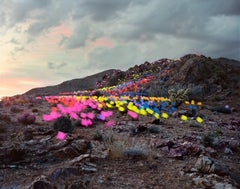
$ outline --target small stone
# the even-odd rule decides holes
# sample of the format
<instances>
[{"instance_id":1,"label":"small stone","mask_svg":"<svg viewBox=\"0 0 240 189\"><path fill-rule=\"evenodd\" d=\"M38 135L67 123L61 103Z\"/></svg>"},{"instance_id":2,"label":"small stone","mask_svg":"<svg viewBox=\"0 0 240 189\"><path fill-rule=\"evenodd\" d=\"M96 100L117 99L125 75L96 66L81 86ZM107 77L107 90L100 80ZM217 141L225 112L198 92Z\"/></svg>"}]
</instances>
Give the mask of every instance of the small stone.
<instances>
[{"instance_id":1,"label":"small stone","mask_svg":"<svg viewBox=\"0 0 240 189\"><path fill-rule=\"evenodd\" d=\"M47 189L54 189L54 187L52 187L50 183L43 181L39 180L41 181L36 181L33 185L32 189L44 189L42 188Z\"/></svg>"},{"instance_id":2,"label":"small stone","mask_svg":"<svg viewBox=\"0 0 240 189\"><path fill-rule=\"evenodd\" d=\"M225 148L224 151L225 154L233 154L232 150L229 148Z\"/></svg>"},{"instance_id":3,"label":"small stone","mask_svg":"<svg viewBox=\"0 0 240 189\"><path fill-rule=\"evenodd\" d=\"M207 156L200 155L196 163L194 168L195 168L200 172L207 174L211 173L215 173L215 174L223 176L224 175L228 175L229 173L229 169L223 164L219 161L215 159L207 157Z\"/></svg>"},{"instance_id":4,"label":"small stone","mask_svg":"<svg viewBox=\"0 0 240 189\"><path fill-rule=\"evenodd\" d=\"M233 186L231 184L225 183L215 183L214 185L214 189L233 189Z\"/></svg>"},{"instance_id":5,"label":"small stone","mask_svg":"<svg viewBox=\"0 0 240 189\"><path fill-rule=\"evenodd\" d=\"M189 125L189 127L200 128L201 126L201 125L195 122L191 121Z\"/></svg>"},{"instance_id":6,"label":"small stone","mask_svg":"<svg viewBox=\"0 0 240 189\"><path fill-rule=\"evenodd\" d=\"M68 147L65 147L56 151L53 152L53 156L56 158L63 159L73 158L79 155L79 152L72 147L70 146L66 146Z\"/></svg>"},{"instance_id":7,"label":"small stone","mask_svg":"<svg viewBox=\"0 0 240 189\"><path fill-rule=\"evenodd\" d=\"M71 165L73 165L78 163L85 159L90 157L90 154L85 154L81 155L77 157L76 156L75 158L68 163Z\"/></svg>"}]
</instances>

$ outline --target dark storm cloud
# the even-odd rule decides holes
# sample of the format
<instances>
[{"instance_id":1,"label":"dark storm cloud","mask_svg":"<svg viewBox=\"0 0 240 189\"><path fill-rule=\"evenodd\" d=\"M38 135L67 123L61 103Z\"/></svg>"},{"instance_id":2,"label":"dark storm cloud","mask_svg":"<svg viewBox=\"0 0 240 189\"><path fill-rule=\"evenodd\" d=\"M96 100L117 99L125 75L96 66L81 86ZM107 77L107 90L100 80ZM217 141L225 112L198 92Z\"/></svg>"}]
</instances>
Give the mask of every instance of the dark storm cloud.
<instances>
[{"instance_id":1,"label":"dark storm cloud","mask_svg":"<svg viewBox=\"0 0 240 189\"><path fill-rule=\"evenodd\" d=\"M134 17L129 16L129 19L127 15L124 19L128 19L128 23L136 27L129 34L130 39L134 37L136 38L134 39L141 38L142 35L151 37L153 35L161 34L161 33L173 35L181 37L194 38L198 38L200 39L208 37L208 38L212 37L215 33L214 32L218 31L221 26L229 23L222 23L216 19L222 16L229 16L239 14L239 8L235 8L239 5L239 1L235 0L228 0L230 1L221 0L203 1L189 0L173 1L163 0L161 1L152 1L148 4L147 8L144 13L139 16L135 15ZM233 35L237 36L237 24L236 27L233 27L233 33L226 33L226 35ZM214 27L215 31L213 30L208 32L208 27ZM134 13L138 15L138 12Z\"/></svg>"},{"instance_id":2,"label":"dark storm cloud","mask_svg":"<svg viewBox=\"0 0 240 189\"><path fill-rule=\"evenodd\" d=\"M176 1L162 0L73 0L69 1L61 0L56 1L50 0L17 0L13 1L2 0L0 3L0 23L13 27L18 23L29 23L28 28L24 31L32 38L46 33L52 28L69 21L70 23L72 32L70 36L63 36L59 42L59 46L69 49L83 48L87 46L97 38L107 38L116 42L116 46L120 46L121 48L114 47L110 53L117 54L116 50L121 52L118 54L129 53L126 51L120 51L124 42L124 48L128 49L130 42L142 47L151 42L156 49L152 50L156 53L162 49L161 45L165 43L165 48L170 49L170 45L176 54L182 53L182 49L196 49L204 53L212 53L211 56L231 56L240 60L240 36L239 32L240 24L240 0L180 0ZM100 57L110 64L110 57L104 53L107 58ZM23 32L23 28L19 30ZM174 41L174 45L170 44Z\"/></svg>"},{"instance_id":3,"label":"dark storm cloud","mask_svg":"<svg viewBox=\"0 0 240 189\"><path fill-rule=\"evenodd\" d=\"M74 13L73 16L75 19L81 18L87 15L88 16L90 16L93 20L98 21L105 21L109 19L113 18L117 16L118 11L122 11L128 7L131 2L131 0L121 0L117 1L103 0L85 0L81 1L77 1L76 6L78 8L76 8Z\"/></svg>"},{"instance_id":4,"label":"dark storm cloud","mask_svg":"<svg viewBox=\"0 0 240 189\"><path fill-rule=\"evenodd\" d=\"M10 4L9 4L11 11L11 20L12 24L26 21L30 16L31 18L31 13L35 10L39 9L43 9L47 7L47 6L51 4L51 0L37 0L39 1L33 0L28 0L24 1L14 1L14 3Z\"/></svg>"}]
</instances>

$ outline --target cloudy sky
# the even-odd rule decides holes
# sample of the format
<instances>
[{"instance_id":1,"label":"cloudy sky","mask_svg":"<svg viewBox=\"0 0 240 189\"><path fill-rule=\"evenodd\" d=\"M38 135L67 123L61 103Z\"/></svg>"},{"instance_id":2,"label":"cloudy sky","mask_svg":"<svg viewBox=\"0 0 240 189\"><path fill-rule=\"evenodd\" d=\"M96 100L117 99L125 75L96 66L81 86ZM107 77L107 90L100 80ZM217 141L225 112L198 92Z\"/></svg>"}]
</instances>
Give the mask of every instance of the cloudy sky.
<instances>
[{"instance_id":1,"label":"cloudy sky","mask_svg":"<svg viewBox=\"0 0 240 189\"><path fill-rule=\"evenodd\" d=\"M12 95L22 93L32 88L58 84L66 80L84 77L104 70L113 68L125 70L130 67L148 61L152 61L162 58L178 58L186 54L198 52L210 57L225 57L240 60L240 0L115 0L0 0L0 86L0 96Z\"/></svg>"}]
</instances>

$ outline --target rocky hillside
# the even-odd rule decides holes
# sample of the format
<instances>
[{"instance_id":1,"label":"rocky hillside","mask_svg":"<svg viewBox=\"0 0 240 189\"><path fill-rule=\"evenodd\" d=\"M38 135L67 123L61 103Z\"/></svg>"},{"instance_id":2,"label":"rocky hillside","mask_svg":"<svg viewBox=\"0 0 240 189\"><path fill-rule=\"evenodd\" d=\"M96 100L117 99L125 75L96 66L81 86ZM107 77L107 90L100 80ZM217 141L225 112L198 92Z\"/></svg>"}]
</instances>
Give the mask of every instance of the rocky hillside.
<instances>
[{"instance_id":1,"label":"rocky hillside","mask_svg":"<svg viewBox=\"0 0 240 189\"><path fill-rule=\"evenodd\" d=\"M56 95L62 92L71 92L79 90L86 90L93 89L95 88L95 84L97 81L102 79L105 75L111 74L116 71L113 69L109 70L107 70L84 78L76 79L69 80L62 83L54 86L50 86L37 88L32 89L26 92L24 95Z\"/></svg>"},{"instance_id":2,"label":"rocky hillside","mask_svg":"<svg viewBox=\"0 0 240 189\"><path fill-rule=\"evenodd\" d=\"M202 55L188 54L179 59L174 60L168 59L161 59L151 63L147 62L130 68L126 71L116 70L109 70L90 76L80 79L75 79L64 82L58 85L32 89L24 94L29 95L49 95L58 94L62 92L70 92L96 89L104 87L116 86L117 89L126 87L128 88L121 91L142 92L150 96L168 96L168 90L173 88L177 89L184 88L189 88L193 98L205 97L205 96L218 93L224 91L229 91L234 95L239 95L240 81L240 63L239 61L223 58L213 59ZM142 83L138 81L147 78L147 82ZM136 85L133 90L133 84Z\"/></svg>"}]
</instances>

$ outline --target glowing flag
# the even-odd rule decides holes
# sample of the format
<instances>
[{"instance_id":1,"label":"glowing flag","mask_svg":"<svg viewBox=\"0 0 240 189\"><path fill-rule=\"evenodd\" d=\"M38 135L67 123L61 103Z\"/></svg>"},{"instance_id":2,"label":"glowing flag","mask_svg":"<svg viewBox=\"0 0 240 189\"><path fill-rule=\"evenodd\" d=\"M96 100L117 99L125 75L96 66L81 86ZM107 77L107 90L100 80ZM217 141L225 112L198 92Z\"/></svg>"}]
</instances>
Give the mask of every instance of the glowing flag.
<instances>
[{"instance_id":1,"label":"glowing flag","mask_svg":"<svg viewBox=\"0 0 240 189\"><path fill-rule=\"evenodd\" d=\"M203 121L203 119L201 117L197 117L196 120L197 122L202 123Z\"/></svg>"},{"instance_id":2,"label":"glowing flag","mask_svg":"<svg viewBox=\"0 0 240 189\"><path fill-rule=\"evenodd\" d=\"M120 106L118 109L119 111L123 112L125 109L124 108Z\"/></svg>"},{"instance_id":3,"label":"glowing flag","mask_svg":"<svg viewBox=\"0 0 240 189\"><path fill-rule=\"evenodd\" d=\"M142 109L138 112L142 115L147 115L147 112L143 109Z\"/></svg>"},{"instance_id":4,"label":"glowing flag","mask_svg":"<svg viewBox=\"0 0 240 189\"><path fill-rule=\"evenodd\" d=\"M70 112L70 117L72 117L74 119L78 119L78 115L74 112Z\"/></svg>"},{"instance_id":5,"label":"glowing flag","mask_svg":"<svg viewBox=\"0 0 240 189\"><path fill-rule=\"evenodd\" d=\"M154 112L152 109L148 108L146 108L146 110L149 114L153 114Z\"/></svg>"},{"instance_id":6,"label":"glowing flag","mask_svg":"<svg viewBox=\"0 0 240 189\"><path fill-rule=\"evenodd\" d=\"M89 112L87 115L87 116L89 119L93 119L95 115L93 114L95 113Z\"/></svg>"},{"instance_id":7,"label":"glowing flag","mask_svg":"<svg viewBox=\"0 0 240 189\"><path fill-rule=\"evenodd\" d=\"M128 110L128 116L129 114L132 118L136 119L138 116L138 114L132 111Z\"/></svg>"},{"instance_id":8,"label":"glowing flag","mask_svg":"<svg viewBox=\"0 0 240 189\"><path fill-rule=\"evenodd\" d=\"M114 120L110 120L106 122L105 125L105 126L110 127L115 124L115 121Z\"/></svg>"},{"instance_id":9,"label":"glowing flag","mask_svg":"<svg viewBox=\"0 0 240 189\"><path fill-rule=\"evenodd\" d=\"M163 118L166 119L170 116L168 114L163 112L162 115Z\"/></svg>"},{"instance_id":10,"label":"glowing flag","mask_svg":"<svg viewBox=\"0 0 240 189\"><path fill-rule=\"evenodd\" d=\"M67 134L63 132L59 131L58 131L57 135L57 139L62 140L64 140L66 138Z\"/></svg>"},{"instance_id":11,"label":"glowing flag","mask_svg":"<svg viewBox=\"0 0 240 189\"><path fill-rule=\"evenodd\" d=\"M159 119L159 114L158 113L154 113L154 117L157 119Z\"/></svg>"},{"instance_id":12,"label":"glowing flag","mask_svg":"<svg viewBox=\"0 0 240 189\"><path fill-rule=\"evenodd\" d=\"M87 116L87 114L83 112L82 111L80 115L82 119L83 118L86 118Z\"/></svg>"},{"instance_id":13,"label":"glowing flag","mask_svg":"<svg viewBox=\"0 0 240 189\"><path fill-rule=\"evenodd\" d=\"M185 121L189 118L185 115L181 115L181 119L184 121Z\"/></svg>"}]
</instances>

